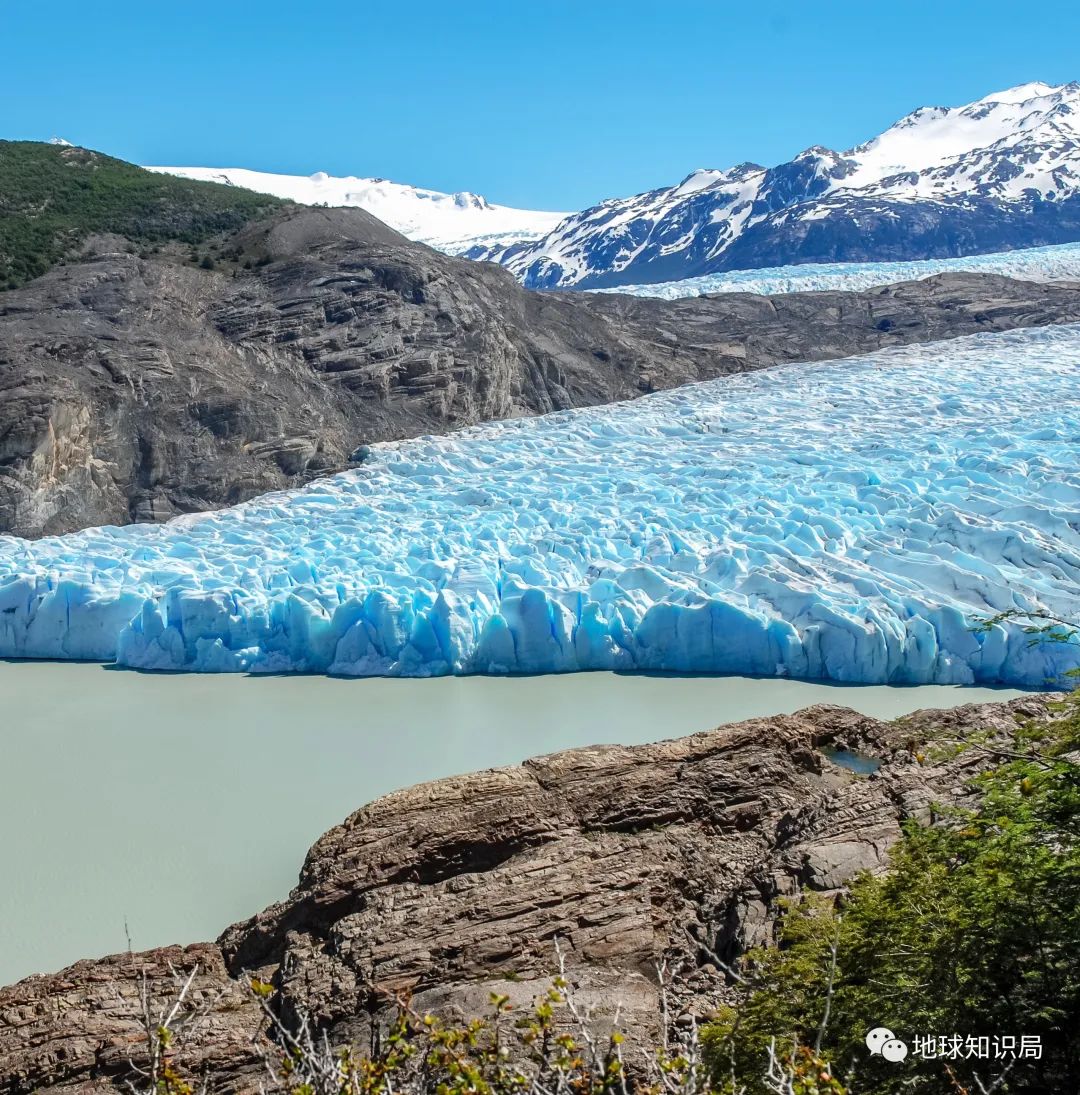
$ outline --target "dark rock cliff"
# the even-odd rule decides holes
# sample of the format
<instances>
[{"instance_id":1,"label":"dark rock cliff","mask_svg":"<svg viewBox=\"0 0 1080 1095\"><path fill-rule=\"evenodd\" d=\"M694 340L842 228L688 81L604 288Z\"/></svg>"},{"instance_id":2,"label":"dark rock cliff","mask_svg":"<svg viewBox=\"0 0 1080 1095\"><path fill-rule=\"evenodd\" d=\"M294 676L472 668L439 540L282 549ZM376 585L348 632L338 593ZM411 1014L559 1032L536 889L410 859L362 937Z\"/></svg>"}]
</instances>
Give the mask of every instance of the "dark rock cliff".
<instances>
[{"instance_id":1,"label":"dark rock cliff","mask_svg":"<svg viewBox=\"0 0 1080 1095\"><path fill-rule=\"evenodd\" d=\"M405 239L361 210L293 209L243 231L228 244L253 267L209 272L162 256L143 258L117 250L55 269L23 288L0 294L0 531L25 536L60 533L91 525L151 520L228 505L344 467L364 443L452 430L482 420L592 405L779 362L839 357L903 343L1080 319L1080 287L1027 284L985 275L956 275L859 293L809 293L770 298L739 294L670 302L602 295L538 294L523 290L504 268L444 256Z\"/></svg>"}]
</instances>

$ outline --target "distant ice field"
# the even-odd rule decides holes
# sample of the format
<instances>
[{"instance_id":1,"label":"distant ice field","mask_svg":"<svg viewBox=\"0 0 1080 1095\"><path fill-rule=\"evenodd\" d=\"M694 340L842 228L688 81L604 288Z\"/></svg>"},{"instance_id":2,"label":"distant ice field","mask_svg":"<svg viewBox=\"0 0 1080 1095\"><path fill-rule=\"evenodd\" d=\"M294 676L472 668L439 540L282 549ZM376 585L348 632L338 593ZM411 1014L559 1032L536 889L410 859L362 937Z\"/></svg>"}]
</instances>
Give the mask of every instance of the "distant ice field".
<instances>
[{"instance_id":1,"label":"distant ice field","mask_svg":"<svg viewBox=\"0 0 1080 1095\"><path fill-rule=\"evenodd\" d=\"M826 290L857 290L924 278L941 273L962 271L992 273L1024 280L1044 281L1059 280L1080 280L1080 242L967 257L896 262L806 264L721 273L663 283L624 286L596 291L673 299L719 293L743 292L770 295L801 291Z\"/></svg>"},{"instance_id":2,"label":"distant ice field","mask_svg":"<svg viewBox=\"0 0 1080 1095\"><path fill-rule=\"evenodd\" d=\"M785 366L676 389L622 404L478 426L452 435L377 445L358 469L217 513L178 518L163 526L108 527L34 542L0 536L0 656L99 659L147 669L411 676L608 669L776 675L869 683L999 683L1040 688L1077 662L1077 645L1031 644L1016 624L973 633L978 620L1015 607L1080 619L1080 326L1007 332L890 350L844 361Z\"/></svg>"}]
</instances>

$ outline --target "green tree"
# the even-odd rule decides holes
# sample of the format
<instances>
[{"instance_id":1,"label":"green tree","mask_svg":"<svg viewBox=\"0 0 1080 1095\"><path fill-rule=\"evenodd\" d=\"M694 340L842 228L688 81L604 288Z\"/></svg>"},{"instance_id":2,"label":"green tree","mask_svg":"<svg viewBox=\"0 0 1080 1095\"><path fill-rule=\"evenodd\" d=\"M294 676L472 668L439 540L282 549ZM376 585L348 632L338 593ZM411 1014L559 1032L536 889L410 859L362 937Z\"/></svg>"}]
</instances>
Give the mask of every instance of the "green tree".
<instances>
[{"instance_id":1,"label":"green tree","mask_svg":"<svg viewBox=\"0 0 1080 1095\"><path fill-rule=\"evenodd\" d=\"M745 959L747 981L741 1005L722 1016L706 1033L711 1061L717 1075L735 1073L751 1092L760 1091L761 1058L773 1037L788 1051L817 1044L837 1075L862 1095L891 1095L899 1090L933 1093L977 1092L1008 1068L997 1092L1075 1095L1080 1074L1080 763L1080 709L1070 700L1065 719L1024 729L996 767L977 780L983 795L977 810L947 810L934 827L908 826L894 853L888 875L859 877L839 906L811 896L788 907L780 947L753 951ZM916 1035L1039 1036L1042 1059L1007 1060L910 1058L897 1064L869 1054L863 1041L868 1029L885 1025L911 1045Z\"/></svg>"},{"instance_id":2,"label":"green tree","mask_svg":"<svg viewBox=\"0 0 1080 1095\"><path fill-rule=\"evenodd\" d=\"M0 289L15 288L38 276L79 249L87 237L97 233L119 235L130 241L134 249L175 241L194 247L222 233L229 233L285 205L280 199L217 183L193 181L148 171L129 163L88 150L32 142L0 141Z\"/></svg>"}]
</instances>

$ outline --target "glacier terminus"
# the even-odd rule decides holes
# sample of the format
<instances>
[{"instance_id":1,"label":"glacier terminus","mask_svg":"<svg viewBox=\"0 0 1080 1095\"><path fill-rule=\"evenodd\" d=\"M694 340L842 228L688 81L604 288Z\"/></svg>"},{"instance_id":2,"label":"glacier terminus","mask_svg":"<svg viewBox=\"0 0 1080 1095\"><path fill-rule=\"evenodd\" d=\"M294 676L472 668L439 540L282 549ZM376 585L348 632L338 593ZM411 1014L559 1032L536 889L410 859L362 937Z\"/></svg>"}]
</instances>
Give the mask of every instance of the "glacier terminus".
<instances>
[{"instance_id":1,"label":"glacier terminus","mask_svg":"<svg viewBox=\"0 0 1080 1095\"><path fill-rule=\"evenodd\" d=\"M777 675L857 683L994 683L1043 688L1077 663L1077 643L1032 643L1018 620L975 631L984 619L1011 610L1080 619L1080 325L981 335L831 362L784 366L689 386L620 404L471 427L455 434L374 445L356 469L215 513L179 517L163 525L107 527L33 541L0 535L0 657L102 660L148 670L415 676L604 670Z\"/></svg>"}]
</instances>

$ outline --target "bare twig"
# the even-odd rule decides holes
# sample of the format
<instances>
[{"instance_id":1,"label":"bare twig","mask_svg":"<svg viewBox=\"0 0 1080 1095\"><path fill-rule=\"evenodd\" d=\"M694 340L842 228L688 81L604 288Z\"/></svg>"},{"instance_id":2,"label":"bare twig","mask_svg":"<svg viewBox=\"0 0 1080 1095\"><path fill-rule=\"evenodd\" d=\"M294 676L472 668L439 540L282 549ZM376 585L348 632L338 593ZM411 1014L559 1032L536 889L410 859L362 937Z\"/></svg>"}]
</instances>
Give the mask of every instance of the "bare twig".
<instances>
[{"instance_id":1,"label":"bare twig","mask_svg":"<svg viewBox=\"0 0 1080 1095\"><path fill-rule=\"evenodd\" d=\"M826 995L823 1016L817 1032L814 1047L814 1055L819 1055L830 1016L833 997L839 942L839 926L841 917L837 916L834 936L830 944L830 960L826 988Z\"/></svg>"}]
</instances>

